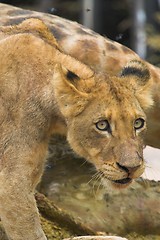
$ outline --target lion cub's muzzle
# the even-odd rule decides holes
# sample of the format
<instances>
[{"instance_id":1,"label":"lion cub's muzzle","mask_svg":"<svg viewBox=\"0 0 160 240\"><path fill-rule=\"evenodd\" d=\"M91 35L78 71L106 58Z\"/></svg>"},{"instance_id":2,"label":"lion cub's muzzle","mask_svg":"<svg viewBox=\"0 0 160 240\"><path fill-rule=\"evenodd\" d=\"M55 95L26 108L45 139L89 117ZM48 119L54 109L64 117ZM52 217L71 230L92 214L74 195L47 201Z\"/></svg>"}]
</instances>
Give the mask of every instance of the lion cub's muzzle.
<instances>
[{"instance_id":1,"label":"lion cub's muzzle","mask_svg":"<svg viewBox=\"0 0 160 240\"><path fill-rule=\"evenodd\" d=\"M137 166L131 167L127 167L122 165L118 163L116 163L119 169L120 169L127 173L128 176L125 178L124 178L117 180L112 180L113 183L123 185L127 185L131 183L133 179L137 178L143 173L143 169L144 169L142 166L142 164Z\"/></svg>"},{"instance_id":2,"label":"lion cub's muzzle","mask_svg":"<svg viewBox=\"0 0 160 240\"><path fill-rule=\"evenodd\" d=\"M137 178L141 176L144 171L144 165L143 154L143 150L139 148L138 148L137 144L133 144L133 142L129 141L128 142L120 145L119 148L115 148L114 151L114 156L118 156L115 158L117 159L115 164L114 165L115 168L118 173L119 171L118 178L116 176L115 180L113 176L112 180L111 180L113 184L124 187L129 185L132 181L132 180Z\"/></svg>"}]
</instances>

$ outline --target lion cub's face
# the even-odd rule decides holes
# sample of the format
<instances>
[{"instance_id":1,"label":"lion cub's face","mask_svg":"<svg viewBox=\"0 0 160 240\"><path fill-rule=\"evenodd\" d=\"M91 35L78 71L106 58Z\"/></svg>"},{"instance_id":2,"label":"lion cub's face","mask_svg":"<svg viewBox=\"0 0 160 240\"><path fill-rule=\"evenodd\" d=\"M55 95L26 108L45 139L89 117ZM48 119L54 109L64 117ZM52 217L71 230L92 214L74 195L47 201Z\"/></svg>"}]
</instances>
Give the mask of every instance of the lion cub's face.
<instances>
[{"instance_id":1,"label":"lion cub's face","mask_svg":"<svg viewBox=\"0 0 160 240\"><path fill-rule=\"evenodd\" d=\"M55 73L55 93L61 112L66 118L68 129L68 140L71 146L77 153L93 163L103 178L109 180L116 186L126 186L142 174L144 170L143 149L143 145L142 136L146 129L146 120L145 109L150 106L152 102L149 89L149 73L145 66L140 62L132 61L129 65L124 68L120 76L111 78L106 75L96 75L85 80L80 79L78 76L59 67L57 69Z\"/></svg>"}]
</instances>

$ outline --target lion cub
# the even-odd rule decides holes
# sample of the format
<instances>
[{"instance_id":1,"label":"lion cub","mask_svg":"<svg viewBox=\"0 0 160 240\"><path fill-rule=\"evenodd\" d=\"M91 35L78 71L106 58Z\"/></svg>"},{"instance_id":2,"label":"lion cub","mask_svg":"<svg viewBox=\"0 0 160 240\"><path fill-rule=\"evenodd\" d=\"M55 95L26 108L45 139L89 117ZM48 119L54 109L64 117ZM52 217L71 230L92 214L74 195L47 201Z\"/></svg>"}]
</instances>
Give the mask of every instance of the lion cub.
<instances>
[{"instance_id":1,"label":"lion cub","mask_svg":"<svg viewBox=\"0 0 160 240\"><path fill-rule=\"evenodd\" d=\"M109 180L113 185L125 187L142 174L144 169L143 150L143 142L142 137L146 129L146 109L152 105L152 99L150 89L151 81L149 71L142 62L132 60L121 72L118 76L113 77L96 73L85 65L63 52L52 35L47 28L39 19L30 19L17 26L0 28L0 56L1 60L0 77L0 193L0 217L10 240L45 240L46 238L42 230L34 197L34 190L41 177L46 156L50 135L56 133L66 134L71 147L79 154L95 165L105 181Z\"/></svg>"}]
</instances>

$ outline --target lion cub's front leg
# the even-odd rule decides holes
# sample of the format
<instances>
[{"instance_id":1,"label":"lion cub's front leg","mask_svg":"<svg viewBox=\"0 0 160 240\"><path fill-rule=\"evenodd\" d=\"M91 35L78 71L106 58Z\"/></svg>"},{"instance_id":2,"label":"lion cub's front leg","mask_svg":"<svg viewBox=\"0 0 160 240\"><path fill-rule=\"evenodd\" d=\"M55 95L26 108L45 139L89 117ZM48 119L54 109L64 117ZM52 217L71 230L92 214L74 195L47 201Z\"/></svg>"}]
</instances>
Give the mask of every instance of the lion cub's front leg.
<instances>
[{"instance_id":1,"label":"lion cub's front leg","mask_svg":"<svg viewBox=\"0 0 160 240\"><path fill-rule=\"evenodd\" d=\"M47 240L41 228L37 209L34 197L34 189L41 174L42 164L38 160L39 157L44 157L45 150L43 146L33 149L28 149L22 144L18 146L10 146L6 153L4 152L0 161L0 181L1 185L0 192L0 213L1 219L8 236L12 240ZM41 151L38 155L42 156L37 156L37 151Z\"/></svg>"},{"instance_id":2,"label":"lion cub's front leg","mask_svg":"<svg viewBox=\"0 0 160 240\"><path fill-rule=\"evenodd\" d=\"M55 53L55 49L48 45L39 38L37 38L30 34L13 34L13 36L9 37L0 42L0 58L4 60L1 61L0 78L0 218L7 234L10 240L47 240L41 227L37 209L34 197L34 191L42 173L47 150L51 122L52 122L54 103L52 82L54 65L51 57Z\"/></svg>"}]
</instances>

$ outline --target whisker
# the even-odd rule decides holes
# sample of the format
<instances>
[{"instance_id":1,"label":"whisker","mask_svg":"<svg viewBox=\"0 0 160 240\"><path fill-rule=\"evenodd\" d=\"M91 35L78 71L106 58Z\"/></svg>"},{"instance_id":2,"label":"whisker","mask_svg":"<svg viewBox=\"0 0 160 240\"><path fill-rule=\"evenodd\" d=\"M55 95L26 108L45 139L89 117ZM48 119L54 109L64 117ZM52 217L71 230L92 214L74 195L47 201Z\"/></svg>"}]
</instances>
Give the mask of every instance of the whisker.
<instances>
[{"instance_id":1,"label":"whisker","mask_svg":"<svg viewBox=\"0 0 160 240\"><path fill-rule=\"evenodd\" d=\"M97 172L93 174L91 178L86 184L88 185L89 184L96 179L97 179L97 178L99 174L99 172Z\"/></svg>"},{"instance_id":2,"label":"whisker","mask_svg":"<svg viewBox=\"0 0 160 240\"><path fill-rule=\"evenodd\" d=\"M98 193L101 186L102 186L101 175L99 179L99 185L98 183L97 189L95 193L96 193L96 197Z\"/></svg>"},{"instance_id":3,"label":"whisker","mask_svg":"<svg viewBox=\"0 0 160 240\"><path fill-rule=\"evenodd\" d=\"M93 183L92 188L93 190L96 183L99 178L99 172L97 171L92 175L91 179L87 182L87 185L91 183L92 181Z\"/></svg>"},{"instance_id":4,"label":"whisker","mask_svg":"<svg viewBox=\"0 0 160 240\"><path fill-rule=\"evenodd\" d=\"M96 178L96 180L93 186L93 192L96 199L99 190L102 185L102 180L101 182L103 174L100 172L98 172L98 174ZM96 187L95 187L97 184L98 182L98 186Z\"/></svg>"},{"instance_id":5,"label":"whisker","mask_svg":"<svg viewBox=\"0 0 160 240\"><path fill-rule=\"evenodd\" d=\"M88 161L84 159L83 163L79 165L81 166L79 167L85 166L83 165L88 164Z\"/></svg>"}]
</instances>

